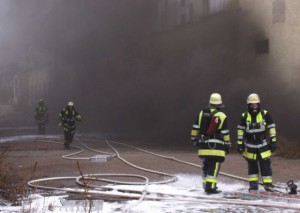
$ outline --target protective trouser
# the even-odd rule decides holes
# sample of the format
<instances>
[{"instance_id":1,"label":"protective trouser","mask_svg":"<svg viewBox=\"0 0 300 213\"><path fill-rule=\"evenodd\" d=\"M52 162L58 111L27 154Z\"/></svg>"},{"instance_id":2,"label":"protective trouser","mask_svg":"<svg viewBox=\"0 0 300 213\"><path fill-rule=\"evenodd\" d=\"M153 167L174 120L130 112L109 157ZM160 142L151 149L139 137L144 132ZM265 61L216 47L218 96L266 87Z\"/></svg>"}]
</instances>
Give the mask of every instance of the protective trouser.
<instances>
[{"instance_id":1,"label":"protective trouser","mask_svg":"<svg viewBox=\"0 0 300 213\"><path fill-rule=\"evenodd\" d=\"M216 190L217 181L217 177L220 169L220 162L218 162L212 159L206 158L202 158L202 179L203 187L205 190L206 191Z\"/></svg>"},{"instance_id":2,"label":"protective trouser","mask_svg":"<svg viewBox=\"0 0 300 213\"><path fill-rule=\"evenodd\" d=\"M43 122L39 123L38 122L39 134L45 134L45 123Z\"/></svg>"},{"instance_id":3,"label":"protective trouser","mask_svg":"<svg viewBox=\"0 0 300 213\"><path fill-rule=\"evenodd\" d=\"M259 156L257 160L247 160L248 164L248 178L250 182L258 182L259 180L259 170L260 170L262 178L262 182L265 184L268 183L272 183L272 171L270 158L268 158L262 159L259 154L258 156Z\"/></svg>"},{"instance_id":4,"label":"protective trouser","mask_svg":"<svg viewBox=\"0 0 300 213\"><path fill-rule=\"evenodd\" d=\"M72 142L74 137L74 133L69 131L64 131L64 135L65 141L64 146L65 144L65 148L69 149L70 145Z\"/></svg>"}]
</instances>

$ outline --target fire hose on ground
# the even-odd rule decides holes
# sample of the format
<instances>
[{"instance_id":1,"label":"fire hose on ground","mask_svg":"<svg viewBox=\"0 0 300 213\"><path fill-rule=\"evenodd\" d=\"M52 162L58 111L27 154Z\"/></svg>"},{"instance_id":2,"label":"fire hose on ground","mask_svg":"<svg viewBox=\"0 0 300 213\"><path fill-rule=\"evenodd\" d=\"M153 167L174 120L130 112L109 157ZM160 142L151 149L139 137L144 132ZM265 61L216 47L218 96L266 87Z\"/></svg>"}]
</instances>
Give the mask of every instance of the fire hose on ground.
<instances>
[{"instance_id":1,"label":"fire hose on ground","mask_svg":"<svg viewBox=\"0 0 300 213\"><path fill-rule=\"evenodd\" d=\"M201 168L201 166L196 164L171 157L162 155L145 150L122 143L114 141L104 141L115 153L109 153L89 148L76 137L77 142L79 143L87 149L92 151L104 154L110 158L116 157L125 163L137 169L144 171L166 176L169 178L164 181L150 182L147 177L133 174L89 174L77 177L61 177L45 178L29 181L28 184L30 187L50 190L57 190L74 193L87 193L91 195L94 195L119 198L135 199L139 200L135 204L128 207L126 211L132 208L136 205L144 200L168 200L190 202L200 202L224 204L242 205L251 206L286 208L291 209L300 210L300 206L288 204L270 202L266 203L237 199L233 200L224 198L212 199L208 199L207 196L193 196L179 195L179 198L173 198L163 197L160 195L171 196L175 194L158 192L152 192L148 190L149 184L164 184L177 181L177 177L173 175L143 168L129 162L120 155L116 148L111 144L118 144L152 155L169 160L196 167ZM38 183L52 180L75 179L77 184L85 187L85 183L81 180L83 179L87 180L102 181L116 184L135 185L142 185L145 187L141 190L119 189L119 192L111 191L113 188L109 186L100 186L89 184L88 188L95 188L87 190L83 189L59 188L40 185ZM104 176L109 177L115 176L116 177L131 177L143 179L145 181L139 182L130 182L111 180L109 179L99 178ZM75 159L91 160L91 158L80 158L72 157L84 151L81 147L72 145L74 147L80 149L80 151L62 156L64 159L68 159L77 160ZM249 181L245 178L221 172L219 173L221 175L243 181ZM38 139L39 142L58 143L56 142ZM85 140L91 142L95 142L95 140ZM127 193L119 193L122 191ZM102 191L107 190L109 191Z\"/></svg>"}]
</instances>

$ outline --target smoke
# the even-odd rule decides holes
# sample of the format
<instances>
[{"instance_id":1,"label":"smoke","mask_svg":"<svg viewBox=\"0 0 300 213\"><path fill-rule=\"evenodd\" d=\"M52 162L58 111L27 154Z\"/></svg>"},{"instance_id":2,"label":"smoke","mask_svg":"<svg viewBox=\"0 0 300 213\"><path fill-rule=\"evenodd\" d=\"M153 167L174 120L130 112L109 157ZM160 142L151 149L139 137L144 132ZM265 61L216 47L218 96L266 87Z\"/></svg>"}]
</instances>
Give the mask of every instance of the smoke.
<instances>
[{"instance_id":1,"label":"smoke","mask_svg":"<svg viewBox=\"0 0 300 213\"><path fill-rule=\"evenodd\" d=\"M153 31L156 7L155 1L137 0L67 1L58 1L52 6L33 0L22 4L15 1L11 10L22 11L21 6L25 4L27 9L34 4L36 9L29 14L24 12L13 18L17 24L10 32L19 32L12 38L14 45L10 59L11 63L28 52L37 50L41 52L37 58L31 56L30 60L37 63L30 68L46 67L51 73L52 82L48 92L44 98L48 103L53 122L57 119L57 113L70 101L74 101L77 109L83 117L80 131L99 132L123 135L157 143L184 145L188 142L191 127L200 110L207 105L210 94L214 92L220 93L226 106L225 111L228 115L233 143L235 139L236 126L242 112L247 109L246 98L252 92L258 93L262 99L262 107L270 111L282 134L296 137L294 124L286 125L286 115L283 111L298 112L299 104L293 104L297 97L297 91L290 96L286 85L276 76L270 74L273 70L255 63L255 40L264 38L263 30L248 19L244 19L235 11L224 12L206 19L193 26L182 26L170 31L159 33ZM240 34L239 26L244 26L250 34ZM39 64L41 56L46 56L43 64ZM238 44L246 44L245 48L240 49ZM25 69L25 65L21 64L19 69ZM26 31L26 42L23 36ZM20 52L16 55L13 50ZM32 27L26 30L26 26Z\"/></svg>"}]
</instances>

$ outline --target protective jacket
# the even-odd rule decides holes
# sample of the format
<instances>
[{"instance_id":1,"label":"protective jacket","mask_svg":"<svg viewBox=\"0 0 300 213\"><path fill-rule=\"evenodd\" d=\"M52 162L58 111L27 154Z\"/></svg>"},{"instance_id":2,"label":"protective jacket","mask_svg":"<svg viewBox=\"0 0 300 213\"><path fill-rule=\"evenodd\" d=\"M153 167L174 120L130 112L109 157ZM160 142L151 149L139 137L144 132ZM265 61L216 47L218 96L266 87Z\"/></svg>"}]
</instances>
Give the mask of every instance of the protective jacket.
<instances>
[{"instance_id":1,"label":"protective jacket","mask_svg":"<svg viewBox=\"0 0 300 213\"><path fill-rule=\"evenodd\" d=\"M237 127L238 134L238 138L237 145L243 147L243 155L246 159L251 160L257 160L260 154L261 159L265 159L271 157L272 153L270 149L270 143L276 143L276 127L269 113L265 110L260 110L258 113L254 114L247 112L242 113L240 121ZM269 134L270 141L268 144L267 138L267 134Z\"/></svg>"},{"instance_id":2,"label":"protective jacket","mask_svg":"<svg viewBox=\"0 0 300 213\"><path fill-rule=\"evenodd\" d=\"M35 112L35 119L38 123L42 122L44 122L42 123L47 122L48 118L48 108L44 105L40 105L36 107Z\"/></svg>"},{"instance_id":3,"label":"protective jacket","mask_svg":"<svg viewBox=\"0 0 300 213\"><path fill-rule=\"evenodd\" d=\"M81 116L79 114L74 108L70 108L66 107L59 113L59 118L63 127L65 132L68 132L75 133L76 126L75 121L79 121L81 120Z\"/></svg>"},{"instance_id":4,"label":"protective jacket","mask_svg":"<svg viewBox=\"0 0 300 213\"><path fill-rule=\"evenodd\" d=\"M217 162L223 162L226 154L229 150L231 146L228 125L227 121L227 117L224 112L220 111L219 109L213 108L206 108L200 112L198 117L193 125L191 133L191 140L197 142L199 148L198 153L199 157L204 158L209 158L214 160Z\"/></svg>"}]
</instances>

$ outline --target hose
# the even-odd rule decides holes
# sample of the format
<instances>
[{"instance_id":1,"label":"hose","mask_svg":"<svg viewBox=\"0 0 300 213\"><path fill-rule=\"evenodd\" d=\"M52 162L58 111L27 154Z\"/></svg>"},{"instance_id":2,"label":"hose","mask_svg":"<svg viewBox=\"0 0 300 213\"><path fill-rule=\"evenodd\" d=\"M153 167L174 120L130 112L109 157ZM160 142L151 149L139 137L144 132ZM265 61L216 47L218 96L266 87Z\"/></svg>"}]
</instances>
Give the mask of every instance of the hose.
<instances>
[{"instance_id":1,"label":"hose","mask_svg":"<svg viewBox=\"0 0 300 213\"><path fill-rule=\"evenodd\" d=\"M235 200L223 198L211 199L197 197L193 199L189 197L190 198L177 198L172 194L164 194L169 195L174 197L169 198L165 197L150 195L146 195L144 191L143 196L143 200L165 201L184 202L203 203L220 204L249 206L268 207L273 207L278 208L289 209L300 210L300 206L288 204L269 202L270 203L264 202L265 203L255 201L243 200ZM60 188L52 187L36 185L34 183L53 180L72 179L76 177L58 177L54 178L46 178L37 180L29 181L28 185L34 188L57 190L74 193L86 193L86 189L82 189ZM141 200L141 197L142 196L130 193L125 193L119 194L121 193L106 192L94 190L89 190L87 194L102 196L108 198L121 199L119 198L133 199L137 199ZM132 175L135 177L137 175ZM128 209L125 210L128 211ZM183 195L178 195L181 196Z\"/></svg>"},{"instance_id":2,"label":"hose","mask_svg":"<svg viewBox=\"0 0 300 213\"><path fill-rule=\"evenodd\" d=\"M114 141L110 141L110 143L113 143L122 145L139 151L149 154L166 159L178 162L179 163L180 163L193 166L195 167L202 168L202 166L189 162L178 159L177 158L168 156L162 155L155 153L142 149L132 146L122 143ZM243 181L248 182L248 179L243 177L238 176L227 173L221 172L220 170L219 174L224 176L227 177L232 178L234 179ZM274 185L274 187L282 189L285 189L286 187ZM263 185L263 183L261 182L258 184ZM282 192L277 190L277 192L284 193ZM299 192L300 192L300 190L296 190ZM91 139L90 141L92 141ZM93 142L95 142L94 140Z\"/></svg>"},{"instance_id":3,"label":"hose","mask_svg":"<svg viewBox=\"0 0 300 213\"><path fill-rule=\"evenodd\" d=\"M147 180L147 177L134 175L114 174L89 174L78 177L66 177L48 178L29 181L28 185L34 188L51 189L59 190L76 193L87 193L87 191L78 189L63 188L59 188L37 185L35 183L47 181L51 180L70 179L75 179L77 184L84 186L84 183L82 183L81 179L87 179L106 182L124 184L145 185L144 190L133 190L123 189L124 192L131 192L131 194L122 194L122 195L110 192L106 192L95 190L88 190L88 194L92 194L106 196L118 198L123 197L129 199L139 199L139 203L143 200L171 200L178 201L199 202L218 203L227 204L246 205L266 207L271 207L284 208L295 209L300 210L300 207L291 205L280 204L274 203L264 203L247 201L239 200L232 200L224 198L216 200L208 199L204 196L188 196L189 198L182 199L172 198L166 198L150 195L153 193L155 193L166 196L173 196L175 195L170 193L152 192L148 192L148 184L157 184L168 183L176 181L177 177L166 173L154 171L137 166L127 161L126 159L122 158L120 154L117 150L112 144L118 144L137 150L159 157L166 159L193 166L202 168L199 165L185 161L180 160L173 157L166 156L162 155L138 148L122 143L114 141L107 141L105 138L105 142L113 151L114 149L115 154L109 153L105 153L115 157L117 157L125 163L143 171L152 172L170 177L170 179L165 181L153 182L149 182L149 180L144 182L133 182L115 181L98 177L107 176L122 176L140 178ZM221 172L219 174L229 177L240 180L246 181L248 179L225 173ZM70 157L85 151L80 147L72 145L73 146L80 149L78 152L62 156L66 159L72 159L68 157ZM90 187L101 189L111 190L114 188L106 186L88 185ZM92 150L84 144L77 138L77 141L86 148ZM139 193L142 195L132 195L132 193ZM84 140L87 141L95 142L95 140ZM134 206L132 206L126 210L127 211ZM82 159L91 159L89 158L79 158ZM101 152L96 150L92 151ZM119 191L123 191L120 188ZM183 194L178 196L184 196Z\"/></svg>"},{"instance_id":4,"label":"hose","mask_svg":"<svg viewBox=\"0 0 300 213\"><path fill-rule=\"evenodd\" d=\"M141 195L133 197L135 198L133 199L137 199L139 200L135 203L125 208L126 209L122 212L127 212L131 209L133 208L145 199L146 195L148 194L147 189L148 191L149 180L147 177L138 175L130 174L125 175L121 174L96 174L91 176L87 175L84 175L84 177L80 176L81 177L63 177L45 178L33 180L28 182L27 185L33 188L37 188L49 190L56 190L68 192L73 193L83 194L96 195L103 195L107 194L100 191L92 190L86 190L86 186L87 187L92 187L92 185L85 185L80 181L79 180L83 178L85 179L92 180L94 179L94 176L114 176L131 177L140 178L145 180L145 185L143 190L142 191ZM76 179L76 183L77 182L84 187L85 187L84 189L80 189L62 188L52 187L40 185L36 185L36 183L43 182L45 182L57 180L70 180L72 179ZM112 193L110 197L120 196L120 195ZM100 181L102 179L96 178Z\"/></svg>"},{"instance_id":5,"label":"hose","mask_svg":"<svg viewBox=\"0 0 300 213\"><path fill-rule=\"evenodd\" d=\"M133 164L121 157L118 151L106 140L105 141L106 143L116 154L98 151L99 150L92 149L85 145L76 137L75 136L76 141L88 149L96 152L108 154L112 156L113 157L117 157L122 161L127 164L137 169L148 172L166 176L171 177L165 181L151 182L151 184L164 184L173 182L177 181L177 177L176 176L165 173L147 169L137 166ZM108 182L112 182L122 184L135 184L133 185L141 184L145 185L145 188L137 203L126 208L125 211L126 212L128 211L142 201L146 195L149 182L148 178L143 176L132 176L131 174L131 177L141 177L148 181L145 182L147 183L133 182L133 183L121 181L115 181L104 179L95 178L97 175L86 175L82 177L77 178L76 181L78 184L83 186L83 183L79 180L82 178L87 178L97 180L95 179L100 180ZM80 149L80 151L66 155L63 156L64 159L91 159L89 158L71 158L69 157L83 152L85 150L81 148L81 147L73 145L70 146ZM115 174L112 176L125 176L122 174ZM33 182L30 182L30 186L33 187ZM42 140L38 140L40 141L45 142L47 141ZM35 186L35 188L39 188L39 186ZM92 186L94 187L98 187L99 186ZM90 184L89 187L92 187Z\"/></svg>"}]
</instances>

